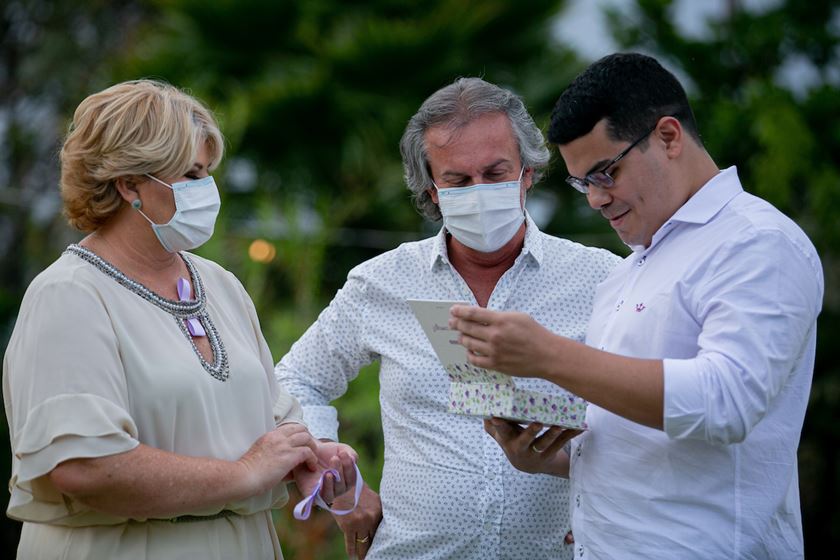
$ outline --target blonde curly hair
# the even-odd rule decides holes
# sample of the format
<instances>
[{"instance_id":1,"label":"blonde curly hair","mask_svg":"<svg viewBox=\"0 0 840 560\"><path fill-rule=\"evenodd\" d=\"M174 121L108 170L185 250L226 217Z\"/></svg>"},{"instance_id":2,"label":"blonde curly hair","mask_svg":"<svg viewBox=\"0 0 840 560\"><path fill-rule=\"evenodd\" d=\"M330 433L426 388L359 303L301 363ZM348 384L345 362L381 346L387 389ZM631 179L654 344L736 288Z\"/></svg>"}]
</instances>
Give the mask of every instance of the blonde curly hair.
<instances>
[{"instance_id":1,"label":"blonde curly hair","mask_svg":"<svg viewBox=\"0 0 840 560\"><path fill-rule=\"evenodd\" d=\"M157 81L144 79L119 83L86 98L78 107L61 151L61 177L60 186L65 215L70 225L84 232L95 231L107 222L125 202L116 188L116 180L122 177L141 176L147 173L159 177L181 177L191 169L200 147L205 144L210 155L209 171L217 167L224 153L224 140L212 113L197 99L173 86Z\"/></svg>"}]
</instances>

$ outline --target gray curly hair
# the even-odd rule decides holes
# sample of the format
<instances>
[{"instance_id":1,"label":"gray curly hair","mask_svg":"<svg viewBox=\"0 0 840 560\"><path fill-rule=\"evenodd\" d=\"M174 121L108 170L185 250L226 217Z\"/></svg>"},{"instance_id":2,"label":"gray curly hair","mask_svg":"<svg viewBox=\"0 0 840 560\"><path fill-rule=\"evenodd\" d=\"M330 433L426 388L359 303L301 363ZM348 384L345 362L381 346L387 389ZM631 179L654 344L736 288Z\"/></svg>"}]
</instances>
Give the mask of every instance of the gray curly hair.
<instances>
[{"instance_id":1,"label":"gray curly hair","mask_svg":"<svg viewBox=\"0 0 840 560\"><path fill-rule=\"evenodd\" d=\"M433 185L425 142L425 132L430 128L442 125L457 129L488 113L501 112L508 116L518 145L522 166L533 170L532 185L540 180L550 159L550 153L542 133L526 109L521 98L511 92L478 78L458 78L451 84L440 89L426 99L417 112L409 121L400 142L405 181L416 206L422 215L431 220L436 221L442 218L438 205L433 202L428 190Z\"/></svg>"}]
</instances>

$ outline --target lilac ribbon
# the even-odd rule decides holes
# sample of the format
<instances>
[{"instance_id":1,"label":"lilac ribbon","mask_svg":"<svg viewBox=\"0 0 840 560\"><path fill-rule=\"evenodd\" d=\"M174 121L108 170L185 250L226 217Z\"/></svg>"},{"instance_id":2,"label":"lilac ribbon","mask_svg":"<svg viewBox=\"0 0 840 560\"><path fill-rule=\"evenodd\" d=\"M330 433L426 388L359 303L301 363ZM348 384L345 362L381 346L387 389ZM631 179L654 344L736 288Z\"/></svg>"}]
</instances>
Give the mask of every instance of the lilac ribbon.
<instances>
[{"instance_id":1,"label":"lilac ribbon","mask_svg":"<svg viewBox=\"0 0 840 560\"><path fill-rule=\"evenodd\" d=\"M177 282L177 290L180 301L192 301L191 294L191 287L189 282L185 278L180 277ZM206 336L206 332L200 322L196 317L190 317L185 320L188 329L191 335L195 337L202 336Z\"/></svg>"},{"instance_id":2,"label":"lilac ribbon","mask_svg":"<svg viewBox=\"0 0 840 560\"><path fill-rule=\"evenodd\" d=\"M356 484L354 494L354 504L350 509L344 510L339 510L333 509L321 498L320 493L326 476L329 472L340 482L340 475L336 469L327 469L323 471L319 480L312 492L295 506L294 511L294 517L299 520L306 520L310 516L313 503L328 511L336 515L345 515L355 510L358 504L361 492L363 488L363 479L357 465L353 464L356 472Z\"/></svg>"}]
</instances>

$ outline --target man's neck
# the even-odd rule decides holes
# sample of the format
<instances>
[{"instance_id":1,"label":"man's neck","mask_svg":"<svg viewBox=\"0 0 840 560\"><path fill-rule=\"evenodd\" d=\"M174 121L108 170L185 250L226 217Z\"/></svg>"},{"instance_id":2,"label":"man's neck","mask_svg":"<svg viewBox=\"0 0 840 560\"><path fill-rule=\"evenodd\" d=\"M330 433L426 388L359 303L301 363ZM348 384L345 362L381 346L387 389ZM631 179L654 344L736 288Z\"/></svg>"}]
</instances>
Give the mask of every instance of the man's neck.
<instances>
[{"instance_id":1,"label":"man's neck","mask_svg":"<svg viewBox=\"0 0 840 560\"><path fill-rule=\"evenodd\" d=\"M526 230L526 225L524 222L513 238L497 251L487 253L474 250L457 241L453 236L447 234L447 249L449 261L465 281L481 306L486 306L490 296L498 281L505 272L512 267L517 258L522 252Z\"/></svg>"}]
</instances>

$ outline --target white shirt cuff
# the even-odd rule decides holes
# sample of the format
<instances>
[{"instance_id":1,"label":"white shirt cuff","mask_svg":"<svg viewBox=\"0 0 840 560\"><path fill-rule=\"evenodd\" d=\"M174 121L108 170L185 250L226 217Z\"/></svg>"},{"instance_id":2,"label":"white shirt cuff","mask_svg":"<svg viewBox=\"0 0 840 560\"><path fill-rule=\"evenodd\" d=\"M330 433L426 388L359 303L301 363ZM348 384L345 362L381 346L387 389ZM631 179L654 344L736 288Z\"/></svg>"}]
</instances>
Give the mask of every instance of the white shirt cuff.
<instances>
[{"instance_id":1,"label":"white shirt cuff","mask_svg":"<svg viewBox=\"0 0 840 560\"><path fill-rule=\"evenodd\" d=\"M304 421L308 427L311 434L318 439L329 439L333 441L338 441L338 430L339 424L337 418L337 412L335 408L331 406L320 406L311 405L302 407L303 411Z\"/></svg>"},{"instance_id":2,"label":"white shirt cuff","mask_svg":"<svg viewBox=\"0 0 840 560\"><path fill-rule=\"evenodd\" d=\"M697 438L705 438L706 432L705 422L706 418L705 402L702 383L696 359L663 359L664 379L664 397L663 428L668 437L674 439Z\"/></svg>"}]
</instances>

